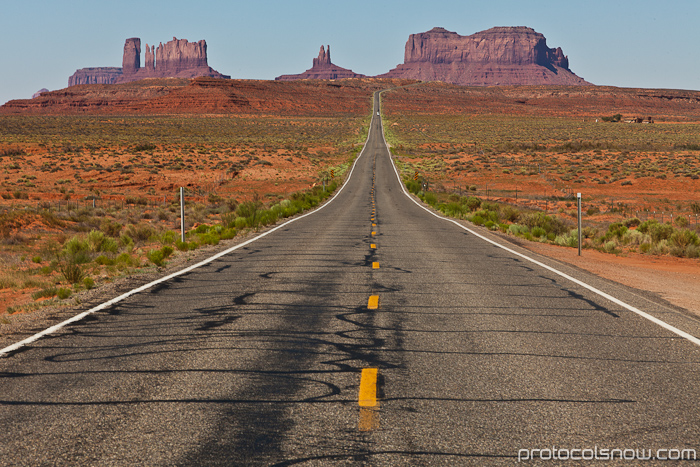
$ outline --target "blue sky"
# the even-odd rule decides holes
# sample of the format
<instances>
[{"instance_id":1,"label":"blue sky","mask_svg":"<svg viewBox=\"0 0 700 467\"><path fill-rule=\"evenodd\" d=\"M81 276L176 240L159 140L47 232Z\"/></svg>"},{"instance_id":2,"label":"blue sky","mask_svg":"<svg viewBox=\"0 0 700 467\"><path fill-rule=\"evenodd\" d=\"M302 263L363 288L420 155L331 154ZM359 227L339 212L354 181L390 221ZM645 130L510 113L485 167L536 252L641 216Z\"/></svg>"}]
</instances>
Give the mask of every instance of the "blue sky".
<instances>
[{"instance_id":1,"label":"blue sky","mask_svg":"<svg viewBox=\"0 0 700 467\"><path fill-rule=\"evenodd\" d=\"M404 46L409 34L427 31L437 25L466 36L496 26L529 26L546 36L549 47L561 47L569 58L571 71L595 84L625 87L670 88L700 90L700 0L638 1L495 0L311 1L300 2L273 0L238 1L192 0L151 1L47 0L1 1L0 30L3 40L0 75L0 103L17 98L27 98L42 87L52 90L66 88L68 77L78 68L97 66L120 66L124 40L129 37L140 37L143 45L169 41L174 36L192 41L206 39L208 46L209 65L222 73L245 79L271 79L282 74L299 73L309 68L321 44L330 44L333 63L367 75L381 74L403 62Z\"/></svg>"}]
</instances>

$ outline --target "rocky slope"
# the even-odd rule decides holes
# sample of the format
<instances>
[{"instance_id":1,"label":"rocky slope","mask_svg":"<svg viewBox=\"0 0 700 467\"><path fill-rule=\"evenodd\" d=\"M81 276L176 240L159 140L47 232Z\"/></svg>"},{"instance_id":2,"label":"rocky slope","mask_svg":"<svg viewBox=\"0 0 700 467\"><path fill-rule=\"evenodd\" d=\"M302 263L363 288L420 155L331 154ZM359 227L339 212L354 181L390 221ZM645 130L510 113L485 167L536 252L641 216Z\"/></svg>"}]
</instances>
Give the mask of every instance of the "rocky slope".
<instances>
[{"instance_id":1,"label":"rocky slope","mask_svg":"<svg viewBox=\"0 0 700 467\"><path fill-rule=\"evenodd\" d=\"M284 75L274 78L277 80L284 81L288 81L306 79L335 79L358 78L364 77L364 75L355 73L351 70L343 68L333 64L330 57L330 45L326 51L322 45L318 57L313 59L313 64L312 68L305 71L304 73L292 75Z\"/></svg>"},{"instance_id":2,"label":"rocky slope","mask_svg":"<svg viewBox=\"0 0 700 467\"><path fill-rule=\"evenodd\" d=\"M78 69L69 79L69 86L85 84L111 84L131 82L147 78L193 78L202 76L226 79L231 77L222 74L208 66L207 59L207 45L205 40L191 43L187 40L174 38L165 44L160 43L157 47L146 44L145 51L145 67L141 67L141 38L130 38L125 41L122 64L122 68L114 67L99 67Z\"/></svg>"},{"instance_id":3,"label":"rocky slope","mask_svg":"<svg viewBox=\"0 0 700 467\"><path fill-rule=\"evenodd\" d=\"M560 48L553 49L548 47L544 36L527 27L497 27L465 37L442 28L410 35L405 47L404 63L387 73L379 76L387 78L416 79L427 81L441 81L454 84L483 86L500 85L538 85L545 84L568 85L590 85L585 80L575 75L569 68L568 59Z\"/></svg>"}]
</instances>

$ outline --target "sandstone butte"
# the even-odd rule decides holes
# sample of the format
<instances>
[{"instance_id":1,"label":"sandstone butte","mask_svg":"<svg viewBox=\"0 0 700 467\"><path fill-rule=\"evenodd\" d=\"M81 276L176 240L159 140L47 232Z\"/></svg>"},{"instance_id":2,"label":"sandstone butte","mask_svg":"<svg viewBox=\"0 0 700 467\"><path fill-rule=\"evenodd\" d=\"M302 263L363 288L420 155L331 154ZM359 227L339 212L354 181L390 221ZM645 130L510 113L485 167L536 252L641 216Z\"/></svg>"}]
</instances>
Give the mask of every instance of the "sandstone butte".
<instances>
[{"instance_id":1,"label":"sandstone butte","mask_svg":"<svg viewBox=\"0 0 700 467\"><path fill-rule=\"evenodd\" d=\"M141 67L141 38L130 38L125 41L122 63L122 67L95 67L78 69L69 79L68 87L83 84L113 84L130 82L148 78L183 78L210 77L226 79L231 77L222 74L208 66L207 59L207 46L205 40L190 43L185 39L174 38L165 44L160 43L158 47L146 45L145 50L145 67Z\"/></svg>"},{"instance_id":2,"label":"sandstone butte","mask_svg":"<svg viewBox=\"0 0 700 467\"><path fill-rule=\"evenodd\" d=\"M404 63L378 77L383 78L415 79L425 81L440 81L453 84L475 86L514 85L588 85L592 84L570 72L568 58L563 53L561 48L552 49L548 47L544 36L527 27L496 27L468 36L463 36L442 28L434 28L426 32L410 35L405 47Z\"/></svg>"},{"instance_id":3,"label":"sandstone butte","mask_svg":"<svg viewBox=\"0 0 700 467\"><path fill-rule=\"evenodd\" d=\"M284 81L289 81L307 79L333 79L362 78L366 76L355 73L351 70L340 67L331 62L330 51L329 44L326 51L322 45L318 57L313 59L313 64L312 68L308 69L304 73L292 75L282 75L275 78L275 80Z\"/></svg>"}]
</instances>

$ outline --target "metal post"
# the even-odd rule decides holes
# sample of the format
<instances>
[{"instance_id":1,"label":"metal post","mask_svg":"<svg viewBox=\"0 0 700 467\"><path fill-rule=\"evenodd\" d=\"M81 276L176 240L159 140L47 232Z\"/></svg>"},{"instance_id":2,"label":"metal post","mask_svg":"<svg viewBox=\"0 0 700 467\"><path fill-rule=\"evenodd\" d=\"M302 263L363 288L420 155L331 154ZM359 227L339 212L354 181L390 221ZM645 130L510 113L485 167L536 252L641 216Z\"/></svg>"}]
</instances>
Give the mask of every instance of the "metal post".
<instances>
[{"instance_id":1,"label":"metal post","mask_svg":"<svg viewBox=\"0 0 700 467\"><path fill-rule=\"evenodd\" d=\"M185 240L185 221L184 198L184 187L180 187L180 200L181 222L181 240L184 244Z\"/></svg>"},{"instance_id":2,"label":"metal post","mask_svg":"<svg viewBox=\"0 0 700 467\"><path fill-rule=\"evenodd\" d=\"M578 228L578 256L581 256L581 246L582 240L581 223L582 225L581 218L581 193L577 193L577 206Z\"/></svg>"}]
</instances>

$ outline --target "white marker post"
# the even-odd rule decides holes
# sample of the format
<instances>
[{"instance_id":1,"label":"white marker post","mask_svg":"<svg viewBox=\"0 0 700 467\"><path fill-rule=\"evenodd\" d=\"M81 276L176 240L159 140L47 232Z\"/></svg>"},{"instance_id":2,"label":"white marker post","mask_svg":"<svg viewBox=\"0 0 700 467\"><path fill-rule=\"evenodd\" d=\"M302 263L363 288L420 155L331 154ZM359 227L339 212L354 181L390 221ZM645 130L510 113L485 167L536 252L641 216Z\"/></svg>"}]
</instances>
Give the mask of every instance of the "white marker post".
<instances>
[{"instance_id":1,"label":"white marker post","mask_svg":"<svg viewBox=\"0 0 700 467\"><path fill-rule=\"evenodd\" d=\"M581 244L582 240L581 223L582 225L581 218L581 193L577 193L577 206L578 228L578 256L581 256Z\"/></svg>"},{"instance_id":2,"label":"white marker post","mask_svg":"<svg viewBox=\"0 0 700 467\"><path fill-rule=\"evenodd\" d=\"M180 187L180 202L181 224L181 240L184 244L185 240L185 220L184 197L184 187Z\"/></svg>"}]
</instances>

